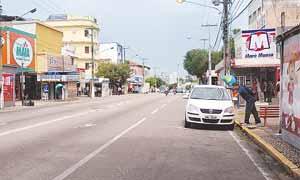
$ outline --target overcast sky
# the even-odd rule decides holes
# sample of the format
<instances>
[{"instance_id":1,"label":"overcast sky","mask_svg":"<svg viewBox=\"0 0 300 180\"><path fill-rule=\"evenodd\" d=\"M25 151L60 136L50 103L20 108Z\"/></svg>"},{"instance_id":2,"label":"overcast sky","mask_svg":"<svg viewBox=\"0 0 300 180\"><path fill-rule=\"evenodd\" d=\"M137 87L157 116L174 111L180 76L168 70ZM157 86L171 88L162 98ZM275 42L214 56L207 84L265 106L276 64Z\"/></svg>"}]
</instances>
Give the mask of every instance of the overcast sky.
<instances>
[{"instance_id":1,"label":"overcast sky","mask_svg":"<svg viewBox=\"0 0 300 180\"><path fill-rule=\"evenodd\" d=\"M147 58L146 64L159 68L158 72L165 72L169 73L177 71L177 64L180 64L180 75L185 74L182 67L183 57L188 50L195 48L203 48L203 43L199 39L208 37L208 30L201 27L202 24L219 24L220 20L220 16L216 11L201 7L188 4L178 5L175 0L2 0L4 14L11 15L20 15L29 10L36 7L39 10L33 15L28 15L27 18L37 18L43 20L51 14L65 13L73 15L89 15L94 16L99 20L101 28L101 42L118 42L126 46L130 47L127 57L142 62L134 56L138 54L142 57ZM235 25L246 27L247 18L241 17ZM219 28L211 28L212 37L212 41L214 41ZM211 5L211 0L193 0L196 2Z\"/></svg>"}]
</instances>

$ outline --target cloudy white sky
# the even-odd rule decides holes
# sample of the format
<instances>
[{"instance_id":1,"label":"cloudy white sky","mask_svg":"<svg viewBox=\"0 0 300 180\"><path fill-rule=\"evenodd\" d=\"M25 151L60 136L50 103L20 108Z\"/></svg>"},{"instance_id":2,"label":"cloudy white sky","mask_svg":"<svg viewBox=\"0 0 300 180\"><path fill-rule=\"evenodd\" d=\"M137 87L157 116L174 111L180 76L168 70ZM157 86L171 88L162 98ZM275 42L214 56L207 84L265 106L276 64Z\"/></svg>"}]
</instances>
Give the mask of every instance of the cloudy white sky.
<instances>
[{"instance_id":1,"label":"cloudy white sky","mask_svg":"<svg viewBox=\"0 0 300 180\"><path fill-rule=\"evenodd\" d=\"M99 20L101 28L101 42L118 42L131 48L128 51L128 57L134 59L136 54L149 59L145 62L153 67L158 67L160 72L165 72L169 73L177 71L177 63L182 64L185 53L189 50L195 48L202 48L203 44L199 39L208 37L208 30L201 27L202 24L210 23L211 24L219 24L220 18L216 11L201 7L186 4L178 5L175 0L1 0L3 5L4 14L11 15L20 15L29 10L36 7L39 10L33 15L28 15L27 18L37 18L42 20L47 18L51 14L56 14L65 13L75 15L89 15L94 16ZM246 27L247 20L243 15L234 26L239 26ZM201 3L211 5L211 0L192 0ZM212 28L211 31L213 41L219 28ZM180 74L185 74L181 65ZM186 37L191 37L190 41Z\"/></svg>"}]
</instances>

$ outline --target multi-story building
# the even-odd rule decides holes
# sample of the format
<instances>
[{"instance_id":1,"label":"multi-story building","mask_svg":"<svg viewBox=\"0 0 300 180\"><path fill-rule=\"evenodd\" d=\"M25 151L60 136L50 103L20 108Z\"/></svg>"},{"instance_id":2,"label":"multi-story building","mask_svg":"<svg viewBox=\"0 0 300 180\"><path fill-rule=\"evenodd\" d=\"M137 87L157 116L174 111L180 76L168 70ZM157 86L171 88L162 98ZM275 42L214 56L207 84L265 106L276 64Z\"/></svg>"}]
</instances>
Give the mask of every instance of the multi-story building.
<instances>
[{"instance_id":1,"label":"multi-story building","mask_svg":"<svg viewBox=\"0 0 300 180\"><path fill-rule=\"evenodd\" d=\"M135 92L137 93L142 92L142 88L145 82L145 79L149 76L151 68L148 66L142 65L132 61L129 61L130 70L132 71L132 74L128 82L128 92Z\"/></svg>"},{"instance_id":2,"label":"multi-story building","mask_svg":"<svg viewBox=\"0 0 300 180\"><path fill-rule=\"evenodd\" d=\"M125 62L125 58L123 46L118 43L114 42L112 43L101 43L100 46L99 51L101 59L115 64L121 64Z\"/></svg>"},{"instance_id":3,"label":"multi-story building","mask_svg":"<svg viewBox=\"0 0 300 180\"><path fill-rule=\"evenodd\" d=\"M85 72L85 80L89 80L91 77L92 48L93 43L94 49L95 70L100 62L99 49L99 35L100 29L97 21L94 17L88 16L74 16L68 15L62 14L64 15L51 15L44 23L57 29L63 32L63 43L64 47L71 47L74 49L75 55L77 58L75 62L79 72Z\"/></svg>"},{"instance_id":4,"label":"multi-story building","mask_svg":"<svg viewBox=\"0 0 300 180\"><path fill-rule=\"evenodd\" d=\"M296 26L300 21L300 4L299 0L253 0L248 9L248 21L249 29L258 29L273 28L277 28L282 26L282 19L283 21L283 25L288 27L291 26Z\"/></svg>"},{"instance_id":5,"label":"multi-story building","mask_svg":"<svg viewBox=\"0 0 300 180\"><path fill-rule=\"evenodd\" d=\"M27 95L32 99L59 99L72 98L77 95L77 81L79 81L79 75L76 74L76 67L74 63L75 57L70 55L62 55L63 39L63 32L58 30L39 21L14 21L12 22L6 22L7 25L12 27L35 35L36 37L35 41L36 49L36 58L35 69L34 73L31 72L26 74L26 82L25 95ZM18 86L16 86L16 90L17 98L21 96ZM58 85L63 88L57 89ZM19 78L16 78L18 85Z\"/></svg>"}]
</instances>

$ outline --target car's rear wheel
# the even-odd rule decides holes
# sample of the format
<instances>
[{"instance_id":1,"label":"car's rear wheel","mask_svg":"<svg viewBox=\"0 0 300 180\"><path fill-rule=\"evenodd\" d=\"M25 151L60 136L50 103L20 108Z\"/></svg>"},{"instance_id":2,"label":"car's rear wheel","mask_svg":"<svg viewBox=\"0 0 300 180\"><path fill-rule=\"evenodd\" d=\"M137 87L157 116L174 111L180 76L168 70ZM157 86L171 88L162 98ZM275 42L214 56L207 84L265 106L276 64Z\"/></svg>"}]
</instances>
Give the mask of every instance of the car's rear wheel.
<instances>
[{"instance_id":1,"label":"car's rear wheel","mask_svg":"<svg viewBox=\"0 0 300 180\"><path fill-rule=\"evenodd\" d=\"M233 131L235 126L235 124L232 124L228 126L228 129L231 131Z\"/></svg>"},{"instance_id":2,"label":"car's rear wheel","mask_svg":"<svg viewBox=\"0 0 300 180\"><path fill-rule=\"evenodd\" d=\"M192 124L192 123L187 121L185 117L185 122L184 127L187 128L191 128Z\"/></svg>"}]
</instances>

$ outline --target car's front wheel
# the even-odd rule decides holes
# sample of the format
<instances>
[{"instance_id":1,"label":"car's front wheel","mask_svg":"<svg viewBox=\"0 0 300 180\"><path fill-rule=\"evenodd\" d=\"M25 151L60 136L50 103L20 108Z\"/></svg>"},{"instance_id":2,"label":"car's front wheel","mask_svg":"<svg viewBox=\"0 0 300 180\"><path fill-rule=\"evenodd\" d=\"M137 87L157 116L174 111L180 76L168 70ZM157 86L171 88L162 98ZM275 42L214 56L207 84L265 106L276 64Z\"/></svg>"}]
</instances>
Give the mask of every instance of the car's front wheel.
<instances>
[{"instance_id":1,"label":"car's front wheel","mask_svg":"<svg viewBox=\"0 0 300 180\"><path fill-rule=\"evenodd\" d=\"M187 128L191 128L192 124L192 123L187 121L185 117L185 123L184 127Z\"/></svg>"}]
</instances>

